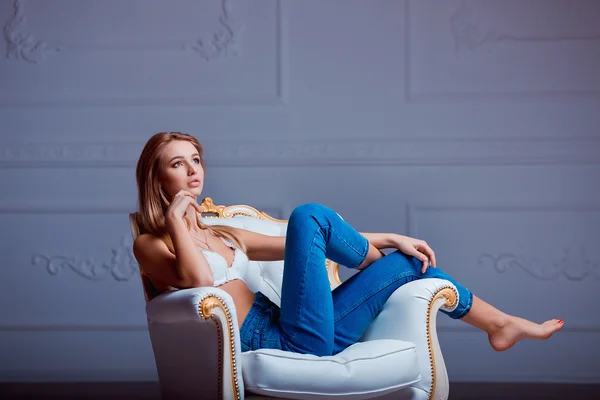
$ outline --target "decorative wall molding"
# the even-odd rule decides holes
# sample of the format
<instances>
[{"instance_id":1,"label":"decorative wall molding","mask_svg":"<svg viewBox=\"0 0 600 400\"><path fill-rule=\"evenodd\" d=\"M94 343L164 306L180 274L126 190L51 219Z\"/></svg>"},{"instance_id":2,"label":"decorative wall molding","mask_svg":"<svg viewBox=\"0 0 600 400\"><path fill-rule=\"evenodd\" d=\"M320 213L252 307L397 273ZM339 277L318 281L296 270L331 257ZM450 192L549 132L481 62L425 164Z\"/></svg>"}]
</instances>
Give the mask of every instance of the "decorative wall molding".
<instances>
[{"instance_id":1,"label":"decorative wall molding","mask_svg":"<svg viewBox=\"0 0 600 400\"><path fill-rule=\"evenodd\" d=\"M491 268L499 273L505 273L509 270L521 269L531 277L541 281L556 280L564 276L568 281L581 281L587 278L600 280L600 262L593 261L587 255L587 248L580 246L563 247L563 256L555 262L543 262L537 257L506 253L495 255L488 253L482 253L477 259L478 265ZM448 205L444 206L416 205L408 204L406 213L407 217L407 225L406 230L408 234L418 236L420 232L415 232L415 214L422 212L475 212L508 213L517 214L525 212L564 213L600 213L600 207L594 206L583 206L579 205L550 207L546 206L484 206L476 205L470 206L464 205L456 206Z\"/></svg>"},{"instance_id":2,"label":"decorative wall molding","mask_svg":"<svg viewBox=\"0 0 600 400\"><path fill-rule=\"evenodd\" d=\"M132 240L126 235L124 235L120 246L111 249L112 256L109 262L97 262L91 257L84 259L74 256L50 256L37 254L32 257L32 264L43 264L51 275L56 275L63 269L70 269L82 277L92 281L97 281L104 280L111 277L118 281L127 281L133 277L138 276L139 272L139 267L132 252Z\"/></svg>"},{"instance_id":3,"label":"decorative wall molding","mask_svg":"<svg viewBox=\"0 0 600 400\"><path fill-rule=\"evenodd\" d=\"M442 205L438 205L422 204L420 205L408 204L408 212L412 214L416 212L429 211L439 212L440 211L462 211L460 212L470 211L499 213L537 212L558 213L564 212L577 213L590 213L588 212L600 213L600 207L593 205L579 205L575 204L569 205L558 205L554 206L542 205L519 205L511 206L509 205L503 206L475 204L467 205L463 204L459 205L450 204Z\"/></svg>"},{"instance_id":4,"label":"decorative wall molding","mask_svg":"<svg viewBox=\"0 0 600 400\"><path fill-rule=\"evenodd\" d=\"M7 44L7 49L6 58L13 58L31 63L38 63L45 60L48 55L61 51L61 47L51 47L47 42L37 39L31 34L25 32L25 18L23 0L14 0L13 6L14 10L14 14L9 19L3 28L5 40Z\"/></svg>"},{"instance_id":5,"label":"decorative wall molding","mask_svg":"<svg viewBox=\"0 0 600 400\"><path fill-rule=\"evenodd\" d=\"M570 248L565 248L563 257L558 261L551 264L544 263L536 259L510 254L503 254L496 256L484 253L478 259L479 266L490 267L500 273L504 273L510 270L520 269L526 272L530 276L541 281L555 280L563 276L570 281L581 281L588 277L592 279L600 280L600 262L593 262L587 257L585 247L575 251Z\"/></svg>"},{"instance_id":6,"label":"decorative wall molding","mask_svg":"<svg viewBox=\"0 0 600 400\"><path fill-rule=\"evenodd\" d=\"M233 13L232 0L221 0L221 12L218 19L220 24L219 29L213 33L210 41L200 38L191 44L183 43L183 49L197 52L205 61L210 61L239 55L241 36L244 26Z\"/></svg>"},{"instance_id":7,"label":"decorative wall molding","mask_svg":"<svg viewBox=\"0 0 600 400\"><path fill-rule=\"evenodd\" d=\"M430 89L426 90L416 90L415 77L418 66L415 65L415 56L412 49L415 23L411 20L414 4L418 3L423 4L414 0L408 0L405 4L405 14L404 18L405 34L404 52L405 78L404 93L405 101L410 103L435 102L451 102L455 104L460 101L504 101L511 99L535 100L541 98L550 98L559 97L565 99L571 98L596 100L600 92L594 85L595 80L590 81L589 87L557 88L538 88L515 86L511 89L504 87L489 89L476 90L477 81L469 82L470 77L465 73L446 70L442 72L447 79L465 81L465 88L458 88L447 90ZM542 43L572 43L577 46L583 43L600 44L600 30L593 34L583 35L555 34L526 35L513 33L508 29L504 29L493 26L483 26L474 9L474 4L480 4L472 0L462 0L449 17L448 29L454 44L454 52L458 54L463 47L472 54L493 49L493 46L503 43L529 45L536 45ZM489 80L497 80L498 71L489 75ZM445 46L446 41L440 42L439 46ZM586 62L591 62L586 56ZM511 60L506 59L507 64ZM438 50L432 49L433 53ZM594 79L591 74L589 78Z\"/></svg>"},{"instance_id":8,"label":"decorative wall molding","mask_svg":"<svg viewBox=\"0 0 600 400\"><path fill-rule=\"evenodd\" d=\"M516 35L509 32L505 32L495 27L482 27L473 10L473 1L466 0L462 0L459 6L452 15L450 22L451 30L455 43L455 50L459 52L459 49L464 47L470 51L474 51L494 44L503 42L524 43L532 43L556 41L585 42L600 42L600 32L595 35L556 35L532 36Z\"/></svg>"},{"instance_id":9,"label":"decorative wall molding","mask_svg":"<svg viewBox=\"0 0 600 400\"><path fill-rule=\"evenodd\" d=\"M167 93L160 96L134 95L131 91L115 95L95 95L91 92L77 94L55 91L50 96L43 93L14 93L10 95L0 96L0 107L12 108L33 107L102 107L157 106L165 107L246 106L256 106L279 107L288 104L288 52L287 1L276 0L275 30L276 29L274 88L273 93L246 93L230 94L207 93L184 95ZM242 38L245 28L235 10L234 4L240 4L240 0L211 0L220 4L220 13L216 30L206 38L194 39L182 42L160 43L139 43L135 44L113 43L101 45L89 43L50 43L46 40L40 40L27 32L25 9L25 0L14 0L14 13L7 21L4 27L4 37L7 44L6 58L19 60L34 64L40 63L53 53L123 51L170 51L195 52L206 62L235 57L241 53Z\"/></svg>"},{"instance_id":10,"label":"decorative wall molding","mask_svg":"<svg viewBox=\"0 0 600 400\"><path fill-rule=\"evenodd\" d=\"M202 38L195 39L174 45L164 45L166 46L142 44L136 46L115 44L103 46L98 46L79 44L75 46L78 50L130 51L138 49L175 50L193 51L197 53L206 61L212 61L238 55L241 39L241 34L244 27L235 14L232 5L234 0L219 0L221 4L218 20L220 27L210 35L210 39ZM32 34L26 32L26 20L24 0L14 0L13 6L14 12L4 27L4 35L7 45L6 58L12 58L36 64L46 60L47 56L59 52L68 52L71 46L64 44L50 44L46 41L36 39Z\"/></svg>"},{"instance_id":11,"label":"decorative wall molding","mask_svg":"<svg viewBox=\"0 0 600 400\"><path fill-rule=\"evenodd\" d=\"M58 214L75 215L88 215L109 214L126 215L134 210L136 206L128 207L119 206L109 207L95 207L75 205L69 206L65 206L64 203L60 205L54 205L14 207L8 207L4 206L0 207L0 215L22 214L43 215L54 215Z\"/></svg>"},{"instance_id":12,"label":"decorative wall molding","mask_svg":"<svg viewBox=\"0 0 600 400\"><path fill-rule=\"evenodd\" d=\"M139 277L139 267L132 250L133 243L130 233L122 236L120 245L111 249L112 257L108 262L98 262L92 256L85 259L77 256L33 254L31 264L36 265L44 265L49 275L57 275L61 270L69 269L85 279L96 282L112 278L117 281L128 281L133 278ZM46 215L61 214L71 215L80 214L87 215L110 214L126 215L133 210L125 207L67 207L63 206L56 207L49 206L39 207L15 208L0 207L0 215L9 214L42 214ZM257 209L266 213L272 217L283 219L283 208L257 205ZM207 193L201 197L208 197ZM0 324L0 330L4 329ZM204 216L210 218L209 214Z\"/></svg>"},{"instance_id":13,"label":"decorative wall molding","mask_svg":"<svg viewBox=\"0 0 600 400\"><path fill-rule=\"evenodd\" d=\"M21 324L19 325L0 325L0 332L6 331L19 332L70 331L94 332L95 331L147 331L148 328L146 324L117 325L109 324L98 325L84 324ZM437 328L438 332L459 333L472 333L480 335L482 331L477 328L465 324L457 325L445 325L442 320L438 320ZM600 332L600 326L568 323L568 325L560 330L564 333L595 333Z\"/></svg>"},{"instance_id":14,"label":"decorative wall molding","mask_svg":"<svg viewBox=\"0 0 600 400\"><path fill-rule=\"evenodd\" d=\"M476 139L472 138L440 139L389 138L355 139L342 138L338 139L274 140L207 140L202 142L206 152L205 160L209 166L277 166L330 165L495 165L575 165L600 164L600 138L530 139ZM0 168L37 168L73 166L80 167L134 167L142 147L143 143L46 143L0 142Z\"/></svg>"}]
</instances>

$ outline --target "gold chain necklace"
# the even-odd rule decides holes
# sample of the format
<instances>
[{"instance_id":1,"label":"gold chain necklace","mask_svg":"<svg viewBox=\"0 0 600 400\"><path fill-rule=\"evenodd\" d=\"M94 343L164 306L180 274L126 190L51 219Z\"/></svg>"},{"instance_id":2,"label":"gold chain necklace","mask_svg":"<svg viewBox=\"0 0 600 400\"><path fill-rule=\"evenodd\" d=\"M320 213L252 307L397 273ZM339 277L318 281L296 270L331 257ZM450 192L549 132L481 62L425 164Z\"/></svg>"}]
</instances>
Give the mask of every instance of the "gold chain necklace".
<instances>
[{"instance_id":1,"label":"gold chain necklace","mask_svg":"<svg viewBox=\"0 0 600 400\"><path fill-rule=\"evenodd\" d=\"M202 230L204 234L205 240L203 240L193 235L192 236L198 240L203 243L207 246L209 251L214 251L212 247L210 245L207 240L206 230L204 229Z\"/></svg>"}]
</instances>

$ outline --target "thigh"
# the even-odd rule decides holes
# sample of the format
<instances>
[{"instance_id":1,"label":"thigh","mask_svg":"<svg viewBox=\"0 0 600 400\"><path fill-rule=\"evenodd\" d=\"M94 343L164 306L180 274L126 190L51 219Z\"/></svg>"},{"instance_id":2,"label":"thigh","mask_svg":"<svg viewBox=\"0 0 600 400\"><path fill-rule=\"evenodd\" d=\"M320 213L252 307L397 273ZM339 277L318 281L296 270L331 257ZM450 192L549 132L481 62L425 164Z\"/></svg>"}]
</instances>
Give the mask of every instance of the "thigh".
<instances>
[{"instance_id":1,"label":"thigh","mask_svg":"<svg viewBox=\"0 0 600 400\"><path fill-rule=\"evenodd\" d=\"M363 270L358 272L340 285L332 292L334 307L334 329L335 333L334 348L334 354L358 341L373 320L379 313L389 297L401 285L419 278L422 263L414 257L406 255L399 251L395 251L379 259Z\"/></svg>"},{"instance_id":2,"label":"thigh","mask_svg":"<svg viewBox=\"0 0 600 400\"><path fill-rule=\"evenodd\" d=\"M294 209L288 222L282 288L280 325L282 332L291 351L321 355L331 355L333 350L334 334L334 315L332 293L325 263L328 258L347 266L357 267L363 261L368 250L368 241L331 209L317 203L308 203Z\"/></svg>"},{"instance_id":3,"label":"thigh","mask_svg":"<svg viewBox=\"0 0 600 400\"><path fill-rule=\"evenodd\" d=\"M325 267L326 253L326 245L325 234L317 219L310 217L319 210L312 210L307 207L297 207L290 216L287 226L281 298L281 309L280 324L284 339L284 347L291 351L319 355L330 355L333 347L333 306L328 275Z\"/></svg>"}]
</instances>

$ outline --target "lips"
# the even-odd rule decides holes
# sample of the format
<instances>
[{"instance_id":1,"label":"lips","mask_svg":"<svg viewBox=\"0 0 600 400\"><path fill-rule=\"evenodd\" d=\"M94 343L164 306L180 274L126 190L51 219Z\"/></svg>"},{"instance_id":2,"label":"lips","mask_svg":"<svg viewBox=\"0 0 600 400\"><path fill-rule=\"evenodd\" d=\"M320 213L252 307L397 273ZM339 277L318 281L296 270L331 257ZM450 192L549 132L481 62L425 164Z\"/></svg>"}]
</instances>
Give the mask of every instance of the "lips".
<instances>
[{"instance_id":1,"label":"lips","mask_svg":"<svg viewBox=\"0 0 600 400\"><path fill-rule=\"evenodd\" d=\"M194 180L193 180L189 182L188 181L188 186L195 187L199 186L200 184L200 180L196 179Z\"/></svg>"}]
</instances>

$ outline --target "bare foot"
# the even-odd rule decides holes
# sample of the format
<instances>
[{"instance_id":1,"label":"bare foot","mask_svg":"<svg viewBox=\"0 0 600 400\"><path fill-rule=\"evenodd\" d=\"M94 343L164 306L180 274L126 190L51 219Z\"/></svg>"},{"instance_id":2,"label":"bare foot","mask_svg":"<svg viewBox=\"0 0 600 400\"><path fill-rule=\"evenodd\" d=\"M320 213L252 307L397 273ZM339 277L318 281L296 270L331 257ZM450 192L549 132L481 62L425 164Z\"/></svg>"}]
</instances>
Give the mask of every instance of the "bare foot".
<instances>
[{"instance_id":1,"label":"bare foot","mask_svg":"<svg viewBox=\"0 0 600 400\"><path fill-rule=\"evenodd\" d=\"M547 339L555 332L559 330L563 327L563 321L557 319L549 320L541 324L538 324L522 318L513 316L509 316L498 328L493 331L488 333L490 343L493 349L497 351L504 351L511 347L520 340L525 339Z\"/></svg>"}]
</instances>

